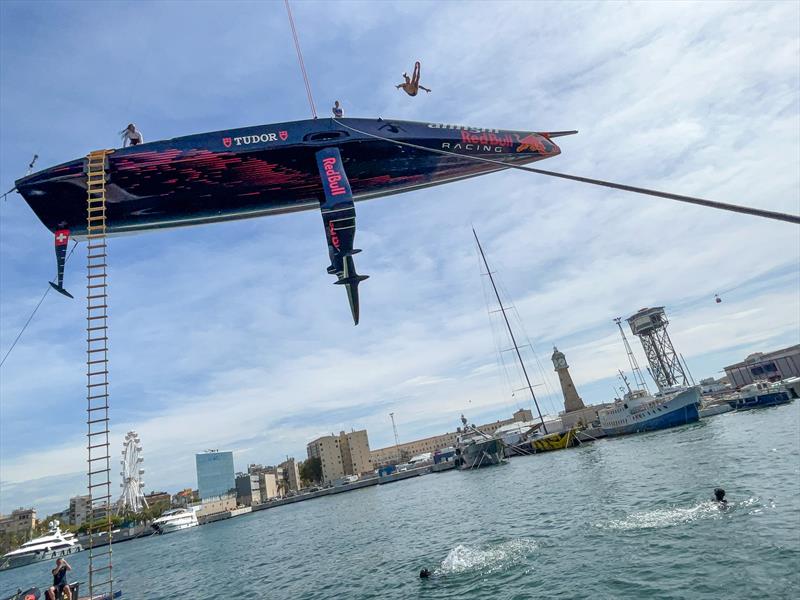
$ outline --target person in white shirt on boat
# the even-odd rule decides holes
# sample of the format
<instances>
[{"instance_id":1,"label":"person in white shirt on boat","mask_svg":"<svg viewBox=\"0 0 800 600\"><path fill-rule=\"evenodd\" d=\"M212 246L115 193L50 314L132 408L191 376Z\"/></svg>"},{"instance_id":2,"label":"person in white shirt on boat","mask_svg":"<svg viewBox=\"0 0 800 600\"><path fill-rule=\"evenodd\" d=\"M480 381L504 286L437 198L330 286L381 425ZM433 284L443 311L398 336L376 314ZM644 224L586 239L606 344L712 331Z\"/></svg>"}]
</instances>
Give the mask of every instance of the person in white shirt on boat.
<instances>
[{"instance_id":1,"label":"person in white shirt on boat","mask_svg":"<svg viewBox=\"0 0 800 600\"><path fill-rule=\"evenodd\" d=\"M332 112L335 118L341 118L344 116L343 109L338 100L336 100L333 107L332 108Z\"/></svg>"},{"instance_id":2,"label":"person in white shirt on boat","mask_svg":"<svg viewBox=\"0 0 800 600\"><path fill-rule=\"evenodd\" d=\"M144 143L143 135L132 122L119 134L123 137L123 147L132 146Z\"/></svg>"}]
</instances>

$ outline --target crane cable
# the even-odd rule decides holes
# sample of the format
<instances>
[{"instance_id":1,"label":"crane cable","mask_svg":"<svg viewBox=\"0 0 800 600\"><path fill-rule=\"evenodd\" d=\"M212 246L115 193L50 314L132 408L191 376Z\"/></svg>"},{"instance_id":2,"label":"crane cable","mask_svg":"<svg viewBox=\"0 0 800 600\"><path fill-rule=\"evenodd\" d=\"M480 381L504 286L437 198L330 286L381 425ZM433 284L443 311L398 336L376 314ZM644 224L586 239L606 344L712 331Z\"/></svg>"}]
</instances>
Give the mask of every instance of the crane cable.
<instances>
[{"instance_id":1,"label":"crane cable","mask_svg":"<svg viewBox=\"0 0 800 600\"><path fill-rule=\"evenodd\" d=\"M30 323L49 292L52 288L49 284L44 293L18 334L8 350L0 361L0 368L6 361L6 360ZM77 240L71 250L65 259L65 265L77 246Z\"/></svg>"},{"instance_id":2,"label":"crane cable","mask_svg":"<svg viewBox=\"0 0 800 600\"><path fill-rule=\"evenodd\" d=\"M300 68L305 84L307 95L313 118L317 120L317 115L312 94L309 80L307 72L305 68L297 33L288 0L284 0L297 54Z\"/></svg>"},{"instance_id":3,"label":"crane cable","mask_svg":"<svg viewBox=\"0 0 800 600\"><path fill-rule=\"evenodd\" d=\"M454 152L387 138L357 129L333 118L334 122L354 132L391 143L437 154L454 156L460 158L497 165L503 168L510 168L565 179L636 193L647 195L724 210L792 223L800 225L800 216L792 214L709 200L695 197L676 194L595 179L504 162L496 159L461 154Z\"/></svg>"}]
</instances>

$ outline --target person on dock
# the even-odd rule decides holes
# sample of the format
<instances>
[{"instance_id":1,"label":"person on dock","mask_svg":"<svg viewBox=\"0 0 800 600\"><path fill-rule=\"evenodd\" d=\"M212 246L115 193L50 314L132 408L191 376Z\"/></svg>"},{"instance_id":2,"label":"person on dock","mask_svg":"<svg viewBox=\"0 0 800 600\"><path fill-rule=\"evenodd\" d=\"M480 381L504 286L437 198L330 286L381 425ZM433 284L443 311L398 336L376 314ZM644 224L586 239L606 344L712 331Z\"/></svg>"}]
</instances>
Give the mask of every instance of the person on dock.
<instances>
[{"instance_id":1,"label":"person on dock","mask_svg":"<svg viewBox=\"0 0 800 600\"><path fill-rule=\"evenodd\" d=\"M416 61L411 79L405 72L403 75L405 82L397 85L395 89L402 89L410 96L416 96L419 90L422 89L429 93L432 91L419 84L420 78L421 62Z\"/></svg>"},{"instance_id":2,"label":"person on dock","mask_svg":"<svg viewBox=\"0 0 800 600\"><path fill-rule=\"evenodd\" d=\"M46 593L47 600L56 600L61 597L64 600L72 600L71 589L67 580L67 574L71 567L64 558L57 558L55 568L51 570L53 577L53 584Z\"/></svg>"},{"instance_id":3,"label":"person on dock","mask_svg":"<svg viewBox=\"0 0 800 600\"><path fill-rule=\"evenodd\" d=\"M335 118L342 118L344 115L343 109L338 100L336 100L333 107L332 108L332 112Z\"/></svg>"},{"instance_id":4,"label":"person on dock","mask_svg":"<svg viewBox=\"0 0 800 600\"><path fill-rule=\"evenodd\" d=\"M729 502L725 498L726 493L724 489L720 488L716 488L714 491L715 499L721 509L727 508Z\"/></svg>"},{"instance_id":5,"label":"person on dock","mask_svg":"<svg viewBox=\"0 0 800 600\"><path fill-rule=\"evenodd\" d=\"M143 136L133 123L130 123L120 134L123 139L123 147L132 146L144 143Z\"/></svg>"}]
</instances>

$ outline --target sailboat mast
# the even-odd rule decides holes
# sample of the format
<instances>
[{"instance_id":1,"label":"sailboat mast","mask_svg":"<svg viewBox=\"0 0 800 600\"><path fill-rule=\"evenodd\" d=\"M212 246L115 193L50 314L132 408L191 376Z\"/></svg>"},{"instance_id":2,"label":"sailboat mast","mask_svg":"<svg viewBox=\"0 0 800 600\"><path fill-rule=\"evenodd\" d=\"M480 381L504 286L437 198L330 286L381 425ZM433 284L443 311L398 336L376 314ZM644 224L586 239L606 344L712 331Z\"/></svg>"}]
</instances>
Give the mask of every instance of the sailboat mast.
<instances>
[{"instance_id":1,"label":"sailboat mast","mask_svg":"<svg viewBox=\"0 0 800 600\"><path fill-rule=\"evenodd\" d=\"M619 316L613 320L618 326L626 351L636 385L641 389L643 389L649 393L649 389L643 376L635 356L624 333L624 331L621 325L621 318Z\"/></svg>"},{"instance_id":2,"label":"sailboat mast","mask_svg":"<svg viewBox=\"0 0 800 600\"><path fill-rule=\"evenodd\" d=\"M506 314L506 311L501 299L483 250L474 227L473 233L482 259L486 269L506 325L520 364L522 370L539 417L545 434L549 433L548 432L545 424L524 363L521 356L518 345Z\"/></svg>"}]
</instances>

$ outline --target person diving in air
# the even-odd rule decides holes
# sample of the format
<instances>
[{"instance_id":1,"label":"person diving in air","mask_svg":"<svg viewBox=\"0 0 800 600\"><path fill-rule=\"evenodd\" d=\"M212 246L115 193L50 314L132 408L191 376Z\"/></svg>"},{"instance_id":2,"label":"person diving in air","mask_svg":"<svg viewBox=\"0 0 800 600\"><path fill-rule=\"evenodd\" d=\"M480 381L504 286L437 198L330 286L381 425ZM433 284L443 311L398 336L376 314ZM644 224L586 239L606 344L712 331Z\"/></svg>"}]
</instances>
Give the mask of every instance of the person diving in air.
<instances>
[{"instance_id":1,"label":"person diving in air","mask_svg":"<svg viewBox=\"0 0 800 600\"><path fill-rule=\"evenodd\" d=\"M420 76L421 63L416 60L413 72L411 79L406 72L402 74L406 82L396 85L397 90L402 88L409 96L416 96L419 90L422 89L430 94L431 90L419 84Z\"/></svg>"}]
</instances>

